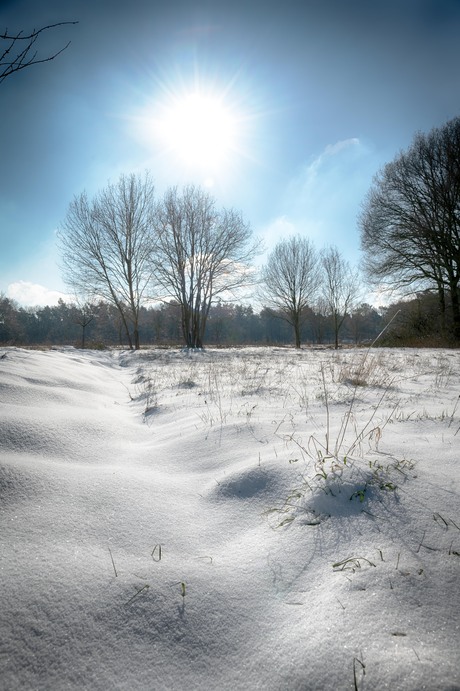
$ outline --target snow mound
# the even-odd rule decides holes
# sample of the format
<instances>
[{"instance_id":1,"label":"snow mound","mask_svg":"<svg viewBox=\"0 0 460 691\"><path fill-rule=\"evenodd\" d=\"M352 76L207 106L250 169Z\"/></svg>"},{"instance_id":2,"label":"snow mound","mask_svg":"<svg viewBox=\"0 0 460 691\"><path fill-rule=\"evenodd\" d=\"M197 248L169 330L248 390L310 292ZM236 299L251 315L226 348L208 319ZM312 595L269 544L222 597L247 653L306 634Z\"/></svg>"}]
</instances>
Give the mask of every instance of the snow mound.
<instances>
[{"instance_id":1,"label":"snow mound","mask_svg":"<svg viewBox=\"0 0 460 691\"><path fill-rule=\"evenodd\" d=\"M276 486L276 474L267 472L266 470L256 468L240 472L235 472L231 476L219 481L214 493L216 499L247 499L264 496L268 494L273 494L274 487Z\"/></svg>"}]
</instances>

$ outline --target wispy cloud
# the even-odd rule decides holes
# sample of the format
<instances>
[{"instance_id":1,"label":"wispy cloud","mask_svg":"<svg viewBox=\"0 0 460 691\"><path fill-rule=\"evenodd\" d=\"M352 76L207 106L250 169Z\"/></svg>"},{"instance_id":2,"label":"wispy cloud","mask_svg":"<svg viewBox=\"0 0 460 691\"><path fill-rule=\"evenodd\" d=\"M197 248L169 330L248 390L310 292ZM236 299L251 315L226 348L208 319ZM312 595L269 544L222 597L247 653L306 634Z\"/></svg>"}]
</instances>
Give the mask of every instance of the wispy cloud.
<instances>
[{"instance_id":1,"label":"wispy cloud","mask_svg":"<svg viewBox=\"0 0 460 691\"><path fill-rule=\"evenodd\" d=\"M379 167L374 153L357 138L348 138L328 145L316 156L304 164L288 183L282 197L281 214L267 225L263 232L266 243L269 248L278 240L289 235L299 234L308 236L319 248L325 245L334 244L345 254L347 259L357 262L359 252L359 236L357 220L360 209L360 204L371 184L373 175Z\"/></svg>"}]
</instances>

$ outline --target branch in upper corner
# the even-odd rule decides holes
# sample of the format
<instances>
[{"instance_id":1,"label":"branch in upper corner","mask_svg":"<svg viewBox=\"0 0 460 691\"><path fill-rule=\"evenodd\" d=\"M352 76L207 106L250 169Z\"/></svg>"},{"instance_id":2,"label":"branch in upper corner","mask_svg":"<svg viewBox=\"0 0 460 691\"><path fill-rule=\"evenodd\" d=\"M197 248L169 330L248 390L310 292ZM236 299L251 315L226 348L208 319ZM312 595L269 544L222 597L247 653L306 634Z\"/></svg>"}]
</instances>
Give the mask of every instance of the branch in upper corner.
<instances>
[{"instance_id":1,"label":"branch in upper corner","mask_svg":"<svg viewBox=\"0 0 460 691\"><path fill-rule=\"evenodd\" d=\"M23 30L16 34L10 34L7 29L0 36L0 42L5 42L3 50L0 56L0 84L10 75L32 65L51 61L67 49L71 42L70 41L61 49L47 57L37 59L37 50L31 55L31 50L40 34L45 31L61 26L71 24L78 24L78 21L68 21L49 25L33 31L27 35L23 35ZM25 48L19 49L17 44L20 41L27 41ZM18 48L18 52L14 53L11 52Z\"/></svg>"}]
</instances>

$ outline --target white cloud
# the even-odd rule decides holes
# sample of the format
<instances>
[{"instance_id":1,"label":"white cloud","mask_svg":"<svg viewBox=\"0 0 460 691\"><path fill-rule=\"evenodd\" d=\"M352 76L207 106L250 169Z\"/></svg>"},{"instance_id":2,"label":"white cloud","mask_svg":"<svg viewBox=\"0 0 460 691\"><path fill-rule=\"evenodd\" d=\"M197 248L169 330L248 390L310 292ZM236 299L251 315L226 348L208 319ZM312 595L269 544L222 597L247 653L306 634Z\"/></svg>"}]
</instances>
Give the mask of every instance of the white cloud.
<instances>
[{"instance_id":1,"label":"white cloud","mask_svg":"<svg viewBox=\"0 0 460 691\"><path fill-rule=\"evenodd\" d=\"M323 153L320 157L325 155L330 156L335 155L346 149L351 147L355 147L360 145L360 140L357 138L349 138L345 140L340 140L334 144L330 145L327 145Z\"/></svg>"},{"instance_id":2,"label":"white cloud","mask_svg":"<svg viewBox=\"0 0 460 691\"><path fill-rule=\"evenodd\" d=\"M340 192L340 187L344 184L349 187L349 173L356 173L356 160L358 155L364 151L358 138L351 138L327 145L323 151L307 164L302 167L298 175L291 180L287 189L287 197L289 201L293 201L298 204L305 198L318 201L318 193L322 194L336 192Z\"/></svg>"},{"instance_id":3,"label":"white cloud","mask_svg":"<svg viewBox=\"0 0 460 691\"><path fill-rule=\"evenodd\" d=\"M56 305L59 299L67 300L70 298L64 293L49 289L42 285L26 281L21 280L9 284L7 290L7 298L14 300L22 306L33 306Z\"/></svg>"}]
</instances>

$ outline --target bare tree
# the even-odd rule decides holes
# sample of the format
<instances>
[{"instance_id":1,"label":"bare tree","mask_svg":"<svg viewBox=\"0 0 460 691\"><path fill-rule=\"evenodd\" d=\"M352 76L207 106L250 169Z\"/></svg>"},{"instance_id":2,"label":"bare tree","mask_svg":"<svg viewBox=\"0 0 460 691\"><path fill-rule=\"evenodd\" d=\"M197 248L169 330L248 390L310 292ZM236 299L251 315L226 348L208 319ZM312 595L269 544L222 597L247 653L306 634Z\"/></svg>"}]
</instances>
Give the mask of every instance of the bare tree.
<instances>
[{"instance_id":1,"label":"bare tree","mask_svg":"<svg viewBox=\"0 0 460 691\"><path fill-rule=\"evenodd\" d=\"M347 315L356 303L359 298L361 284L359 273L356 269L352 269L349 263L342 257L337 248L332 246L321 251L321 264L323 271L323 300L332 319L334 331L334 345L337 350L339 346L339 332Z\"/></svg>"},{"instance_id":2,"label":"bare tree","mask_svg":"<svg viewBox=\"0 0 460 691\"><path fill-rule=\"evenodd\" d=\"M48 56L40 58L38 52L35 48L35 44L42 33L60 26L71 24L76 24L79 23L75 21L71 22L61 22L43 27L26 35L22 30L18 33L12 34L6 29L4 33L0 34L0 84L9 76L32 65L51 61L67 49L71 42L69 41L64 47Z\"/></svg>"},{"instance_id":3,"label":"bare tree","mask_svg":"<svg viewBox=\"0 0 460 691\"><path fill-rule=\"evenodd\" d=\"M388 289L395 289L401 294L413 294L428 289L436 289L442 316L446 311L446 296L450 297L454 336L460 339L460 118L455 118L442 127L433 129L428 135L418 133L409 149L383 168L376 177L364 203L360 222L365 271L370 281Z\"/></svg>"},{"instance_id":4,"label":"bare tree","mask_svg":"<svg viewBox=\"0 0 460 691\"><path fill-rule=\"evenodd\" d=\"M58 234L62 258L64 280L76 293L84 298L107 300L117 307L127 336L130 347L139 348L139 310L146 296L151 277L150 259L155 221L154 188L148 172L143 177L135 175L121 176L117 184L110 184L89 202L86 192L76 197L71 204Z\"/></svg>"},{"instance_id":5,"label":"bare tree","mask_svg":"<svg viewBox=\"0 0 460 691\"><path fill-rule=\"evenodd\" d=\"M310 306L320 283L318 257L315 249L308 239L296 235L290 238L279 242L269 256L266 264L262 269L261 276L263 285L261 291L261 296L267 306L281 314L294 330L296 349L301 347L301 328L306 307Z\"/></svg>"},{"instance_id":6,"label":"bare tree","mask_svg":"<svg viewBox=\"0 0 460 691\"><path fill-rule=\"evenodd\" d=\"M253 280L250 264L257 250L257 243L252 241L252 232L239 213L231 209L218 210L213 198L201 189L193 186L187 186L180 194L177 188L168 189L158 209L158 231L152 265L156 280L164 294L164 299L173 298L180 304L183 335L187 348L202 348L207 319L211 305L218 297L232 298L236 291Z\"/></svg>"},{"instance_id":7,"label":"bare tree","mask_svg":"<svg viewBox=\"0 0 460 691\"><path fill-rule=\"evenodd\" d=\"M73 321L77 324L82 327L81 349L85 349L85 345L86 327L94 320L95 316L95 308L93 304L88 302L81 305L77 304L74 306L73 313Z\"/></svg>"}]
</instances>

